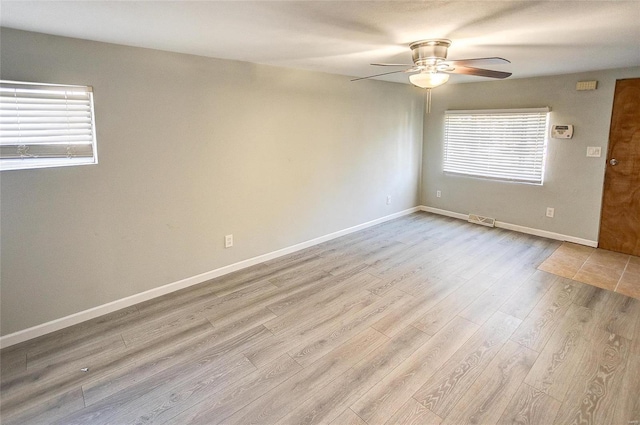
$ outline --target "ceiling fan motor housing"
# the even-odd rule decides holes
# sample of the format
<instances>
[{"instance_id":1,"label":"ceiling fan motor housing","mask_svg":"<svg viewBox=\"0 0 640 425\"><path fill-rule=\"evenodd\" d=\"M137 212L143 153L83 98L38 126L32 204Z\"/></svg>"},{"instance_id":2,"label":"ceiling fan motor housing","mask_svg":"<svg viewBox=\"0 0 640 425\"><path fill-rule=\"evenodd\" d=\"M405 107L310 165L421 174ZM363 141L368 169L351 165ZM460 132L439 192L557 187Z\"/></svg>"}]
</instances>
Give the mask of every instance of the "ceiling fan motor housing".
<instances>
[{"instance_id":1,"label":"ceiling fan motor housing","mask_svg":"<svg viewBox=\"0 0 640 425\"><path fill-rule=\"evenodd\" d=\"M436 39L432 40L425 40L412 43L409 47L412 51L412 57L415 65L422 66L434 65L446 59L448 49L451 44L451 40L445 39Z\"/></svg>"}]
</instances>

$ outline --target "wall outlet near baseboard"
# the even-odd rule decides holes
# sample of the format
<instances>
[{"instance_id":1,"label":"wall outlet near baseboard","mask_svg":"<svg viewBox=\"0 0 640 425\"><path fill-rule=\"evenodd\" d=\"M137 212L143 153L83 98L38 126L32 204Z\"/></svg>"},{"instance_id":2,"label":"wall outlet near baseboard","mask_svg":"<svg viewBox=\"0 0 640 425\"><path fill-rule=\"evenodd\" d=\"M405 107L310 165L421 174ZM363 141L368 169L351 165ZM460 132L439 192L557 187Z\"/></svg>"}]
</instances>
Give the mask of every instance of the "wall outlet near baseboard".
<instances>
[{"instance_id":1,"label":"wall outlet near baseboard","mask_svg":"<svg viewBox=\"0 0 640 425\"><path fill-rule=\"evenodd\" d=\"M555 211L554 208L550 207L547 207L546 210L546 217L553 218L554 216Z\"/></svg>"},{"instance_id":2,"label":"wall outlet near baseboard","mask_svg":"<svg viewBox=\"0 0 640 425\"><path fill-rule=\"evenodd\" d=\"M389 194L386 198L386 204L389 205L391 204L391 197Z\"/></svg>"},{"instance_id":3,"label":"wall outlet near baseboard","mask_svg":"<svg viewBox=\"0 0 640 425\"><path fill-rule=\"evenodd\" d=\"M230 235L226 235L224 240L225 244L225 248L229 248L233 246L233 236L232 234Z\"/></svg>"},{"instance_id":4,"label":"wall outlet near baseboard","mask_svg":"<svg viewBox=\"0 0 640 425\"><path fill-rule=\"evenodd\" d=\"M441 197L441 192L442 191L438 190L436 192L436 197L439 198Z\"/></svg>"}]
</instances>

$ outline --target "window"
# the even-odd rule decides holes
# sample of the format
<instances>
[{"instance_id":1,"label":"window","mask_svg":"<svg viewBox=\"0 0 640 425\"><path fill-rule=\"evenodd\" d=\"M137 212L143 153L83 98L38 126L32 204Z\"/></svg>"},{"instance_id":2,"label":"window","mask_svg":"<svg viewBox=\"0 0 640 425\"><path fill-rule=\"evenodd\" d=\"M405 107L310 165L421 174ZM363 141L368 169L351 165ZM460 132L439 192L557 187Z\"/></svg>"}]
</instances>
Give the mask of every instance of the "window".
<instances>
[{"instance_id":1,"label":"window","mask_svg":"<svg viewBox=\"0 0 640 425\"><path fill-rule=\"evenodd\" d=\"M500 180L538 184L543 182L549 108L537 108L533 109L503 110L445 111L444 172Z\"/></svg>"},{"instance_id":2,"label":"window","mask_svg":"<svg viewBox=\"0 0 640 425\"><path fill-rule=\"evenodd\" d=\"M97 163L92 87L73 86L15 82L11 81L0 81L0 170L9 170L65 166Z\"/></svg>"}]
</instances>

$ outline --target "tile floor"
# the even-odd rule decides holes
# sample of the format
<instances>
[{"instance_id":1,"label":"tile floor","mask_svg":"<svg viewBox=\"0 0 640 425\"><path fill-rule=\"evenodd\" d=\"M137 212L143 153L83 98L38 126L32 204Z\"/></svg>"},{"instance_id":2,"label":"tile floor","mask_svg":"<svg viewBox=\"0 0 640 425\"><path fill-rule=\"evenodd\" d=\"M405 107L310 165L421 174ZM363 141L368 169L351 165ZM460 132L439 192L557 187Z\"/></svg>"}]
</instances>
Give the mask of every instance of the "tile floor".
<instances>
[{"instance_id":1,"label":"tile floor","mask_svg":"<svg viewBox=\"0 0 640 425\"><path fill-rule=\"evenodd\" d=\"M538 269L564 277L620 293L640 299L640 257L564 242L559 248L540 265Z\"/></svg>"}]
</instances>

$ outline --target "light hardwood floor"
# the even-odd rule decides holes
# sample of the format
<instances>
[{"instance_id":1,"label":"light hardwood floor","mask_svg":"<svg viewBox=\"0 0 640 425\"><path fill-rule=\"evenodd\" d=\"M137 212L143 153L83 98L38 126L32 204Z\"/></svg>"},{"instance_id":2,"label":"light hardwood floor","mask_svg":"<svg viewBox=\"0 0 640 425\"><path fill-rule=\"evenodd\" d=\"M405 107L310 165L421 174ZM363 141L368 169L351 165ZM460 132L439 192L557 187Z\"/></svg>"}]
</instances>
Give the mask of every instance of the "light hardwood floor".
<instances>
[{"instance_id":1,"label":"light hardwood floor","mask_svg":"<svg viewBox=\"0 0 640 425\"><path fill-rule=\"evenodd\" d=\"M0 403L2 424L287 424L602 424L623 425L640 424L640 300L537 270L537 266L559 246L558 242L425 213L416 213L169 295L1 351Z\"/></svg>"}]
</instances>

